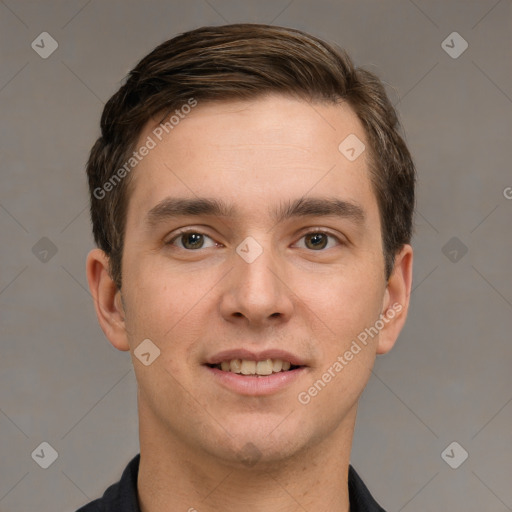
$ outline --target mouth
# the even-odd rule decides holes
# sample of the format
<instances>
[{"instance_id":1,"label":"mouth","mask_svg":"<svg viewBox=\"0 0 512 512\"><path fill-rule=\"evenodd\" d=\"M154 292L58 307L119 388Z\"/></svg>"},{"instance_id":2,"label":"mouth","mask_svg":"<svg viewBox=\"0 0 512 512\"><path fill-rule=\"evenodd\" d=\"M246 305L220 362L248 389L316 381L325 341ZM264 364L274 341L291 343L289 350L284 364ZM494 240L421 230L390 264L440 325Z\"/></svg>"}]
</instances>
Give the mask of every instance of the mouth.
<instances>
[{"instance_id":1,"label":"mouth","mask_svg":"<svg viewBox=\"0 0 512 512\"><path fill-rule=\"evenodd\" d=\"M202 366L207 369L213 383L217 384L234 393L247 396L263 396L276 394L289 388L296 381L306 374L309 368L301 358L289 352L278 349L270 349L257 353L244 349L234 349L218 353L205 361Z\"/></svg>"},{"instance_id":2,"label":"mouth","mask_svg":"<svg viewBox=\"0 0 512 512\"><path fill-rule=\"evenodd\" d=\"M259 361L247 359L234 359L224 360L216 364L207 364L210 368L214 368L226 372L253 377L263 377L278 373L289 372L297 369L303 367L302 365L294 365L289 361L281 359L274 359L269 358Z\"/></svg>"}]
</instances>

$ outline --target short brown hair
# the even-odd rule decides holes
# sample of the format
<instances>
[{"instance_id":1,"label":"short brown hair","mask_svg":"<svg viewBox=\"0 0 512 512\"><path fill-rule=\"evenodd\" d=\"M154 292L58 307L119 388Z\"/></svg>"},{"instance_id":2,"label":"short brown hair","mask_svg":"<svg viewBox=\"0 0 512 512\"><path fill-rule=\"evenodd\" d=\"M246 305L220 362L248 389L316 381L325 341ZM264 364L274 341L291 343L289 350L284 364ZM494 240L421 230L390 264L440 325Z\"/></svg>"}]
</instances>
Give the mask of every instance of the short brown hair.
<instances>
[{"instance_id":1,"label":"short brown hair","mask_svg":"<svg viewBox=\"0 0 512 512\"><path fill-rule=\"evenodd\" d=\"M254 98L273 92L296 96L307 101L337 104L343 101L349 104L364 126L370 147L370 174L380 213L386 278L392 273L396 251L411 240L414 203L415 168L406 144L400 135L397 116L380 80L369 71L355 67L347 53L301 31L288 28L255 24L236 24L216 27L204 27L184 33L161 44L139 62L129 74L125 82L106 104L101 119L101 135L93 146L87 164L91 204L90 208L94 238L97 244L109 257L110 276L121 289L121 266L130 180L128 175L113 186L103 188L131 157L143 127L153 116L168 113L190 101L219 101Z\"/></svg>"}]
</instances>

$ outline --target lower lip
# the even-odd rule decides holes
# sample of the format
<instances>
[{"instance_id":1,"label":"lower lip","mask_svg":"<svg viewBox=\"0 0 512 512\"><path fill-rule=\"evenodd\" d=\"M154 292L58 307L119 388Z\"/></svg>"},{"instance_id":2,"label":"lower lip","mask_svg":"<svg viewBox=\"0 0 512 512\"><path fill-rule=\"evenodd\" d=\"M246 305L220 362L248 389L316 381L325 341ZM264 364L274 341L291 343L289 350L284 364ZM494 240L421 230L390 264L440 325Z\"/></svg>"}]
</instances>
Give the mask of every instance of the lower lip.
<instances>
[{"instance_id":1,"label":"lower lip","mask_svg":"<svg viewBox=\"0 0 512 512\"><path fill-rule=\"evenodd\" d=\"M292 383L302 375L306 371L307 367L302 367L292 370L275 373L267 376L247 376L230 372L223 371L217 368L206 366L205 367L219 384L226 388L239 394L250 396L261 396L273 394L283 389Z\"/></svg>"}]
</instances>

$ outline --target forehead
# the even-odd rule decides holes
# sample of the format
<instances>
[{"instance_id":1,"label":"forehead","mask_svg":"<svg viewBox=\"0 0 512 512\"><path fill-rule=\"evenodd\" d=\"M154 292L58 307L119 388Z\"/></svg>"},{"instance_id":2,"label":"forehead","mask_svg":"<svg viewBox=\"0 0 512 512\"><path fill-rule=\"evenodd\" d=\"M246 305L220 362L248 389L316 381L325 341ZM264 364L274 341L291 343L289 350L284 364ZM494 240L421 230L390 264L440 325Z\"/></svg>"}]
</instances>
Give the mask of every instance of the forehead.
<instances>
[{"instance_id":1,"label":"forehead","mask_svg":"<svg viewBox=\"0 0 512 512\"><path fill-rule=\"evenodd\" d=\"M255 212L262 206L278 198L294 198L310 193L338 193L348 200L374 202L368 171L368 151L364 151L354 160L347 157L345 140L359 152L363 146L368 147L364 130L353 110L345 103L335 105L308 102L280 95L270 95L249 101L209 102L203 104L199 101L193 109L174 118L163 130L155 120L147 123L140 135L137 148L150 141L152 148L137 165L131 176L129 215L137 211L137 217L146 213L169 194L182 197L206 196L221 196Z\"/></svg>"}]
</instances>

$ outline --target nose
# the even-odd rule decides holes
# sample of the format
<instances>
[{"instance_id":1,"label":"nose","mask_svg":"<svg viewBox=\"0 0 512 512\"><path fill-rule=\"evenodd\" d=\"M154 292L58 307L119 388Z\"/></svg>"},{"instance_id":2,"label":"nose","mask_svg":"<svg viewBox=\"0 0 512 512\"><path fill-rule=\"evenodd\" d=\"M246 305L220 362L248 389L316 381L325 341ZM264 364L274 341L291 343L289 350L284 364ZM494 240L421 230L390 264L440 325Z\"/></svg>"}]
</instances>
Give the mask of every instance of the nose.
<instances>
[{"instance_id":1,"label":"nose","mask_svg":"<svg viewBox=\"0 0 512 512\"><path fill-rule=\"evenodd\" d=\"M289 320L293 311L292 290L284 271L285 267L284 262L277 261L277 256L272 252L271 248L260 243L262 252L253 260L241 256L242 252L233 254L233 263L234 267L223 282L224 287L220 307L222 316L228 321L243 323L254 326L274 326ZM251 246L251 250L256 250Z\"/></svg>"}]
</instances>

